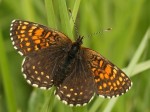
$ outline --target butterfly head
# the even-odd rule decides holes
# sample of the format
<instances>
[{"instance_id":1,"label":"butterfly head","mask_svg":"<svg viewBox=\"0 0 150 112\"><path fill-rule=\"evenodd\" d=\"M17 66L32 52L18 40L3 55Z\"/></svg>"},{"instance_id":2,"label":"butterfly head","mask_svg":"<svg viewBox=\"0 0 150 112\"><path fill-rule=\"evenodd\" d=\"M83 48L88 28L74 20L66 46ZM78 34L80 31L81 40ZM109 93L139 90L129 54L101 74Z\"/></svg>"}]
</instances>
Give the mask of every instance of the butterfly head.
<instances>
[{"instance_id":1,"label":"butterfly head","mask_svg":"<svg viewBox=\"0 0 150 112\"><path fill-rule=\"evenodd\" d=\"M79 46L82 45L83 42L82 41L84 36L79 36L76 41L75 44L76 42Z\"/></svg>"}]
</instances>

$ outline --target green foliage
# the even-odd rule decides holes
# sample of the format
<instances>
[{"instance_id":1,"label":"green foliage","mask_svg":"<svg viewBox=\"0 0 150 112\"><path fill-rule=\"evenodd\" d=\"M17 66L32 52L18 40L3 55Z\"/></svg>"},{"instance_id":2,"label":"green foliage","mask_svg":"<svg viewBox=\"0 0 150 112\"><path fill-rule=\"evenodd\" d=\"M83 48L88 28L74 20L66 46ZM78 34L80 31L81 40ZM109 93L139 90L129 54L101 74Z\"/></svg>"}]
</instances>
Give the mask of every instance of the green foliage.
<instances>
[{"instance_id":1,"label":"green foliage","mask_svg":"<svg viewBox=\"0 0 150 112\"><path fill-rule=\"evenodd\" d=\"M150 16L149 12L150 8L150 0L115 0L111 1L101 0L47 0L17 0L13 1L9 0L0 0L0 112L27 112L34 112L32 111L41 112L97 112L101 111L108 112L110 111L115 112L149 112L150 110L149 103L150 105L150 76L149 78L150 70L150 54L149 50L150 46L150 31L149 27L150 23ZM96 96L87 106L81 107L74 107L72 108L66 105L65 105L56 98L53 93L55 89L54 87L50 90L46 90L34 89L29 85L27 84L22 75L20 66L22 58L14 49L11 43L9 32L10 24L13 19L19 19L33 21L39 23L44 24L50 27L58 30L65 33L70 38L75 41L76 37L77 39L76 34L73 21L68 12L68 8L72 10L72 15L74 19L80 35L85 36L84 41L84 46L88 47L100 53L105 57L111 61L116 65L121 68L126 67L124 70L133 82L133 86L130 91L126 94L120 97L109 100L110 99L103 99ZM100 32L109 27L113 29L108 32L103 32L98 35L94 35L90 37L87 36L96 32Z\"/></svg>"}]
</instances>

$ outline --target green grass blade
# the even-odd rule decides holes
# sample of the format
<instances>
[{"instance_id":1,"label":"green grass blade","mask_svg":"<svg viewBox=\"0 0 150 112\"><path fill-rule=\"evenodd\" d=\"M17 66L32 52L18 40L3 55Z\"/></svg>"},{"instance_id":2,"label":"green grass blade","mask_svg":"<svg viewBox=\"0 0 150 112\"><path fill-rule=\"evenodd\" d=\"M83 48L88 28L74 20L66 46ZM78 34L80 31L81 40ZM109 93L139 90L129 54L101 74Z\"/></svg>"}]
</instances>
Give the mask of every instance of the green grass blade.
<instances>
[{"instance_id":1,"label":"green grass blade","mask_svg":"<svg viewBox=\"0 0 150 112\"><path fill-rule=\"evenodd\" d=\"M117 65L121 65L124 63L122 63L126 57L126 55L128 52L129 51L125 49L130 49L130 46L134 40L133 39L136 30L136 26L137 27L139 20L140 22L139 17L141 15L141 11L139 11L143 9L144 1L145 0L139 0L139 1L135 3L135 5L131 7L131 5L126 4L122 2L122 6L126 5L124 6L127 8L125 8L128 13L121 14L122 12L121 10L117 10L114 12L116 17L115 16L116 25L115 23L116 27L117 28L113 29L115 34L112 35L113 38L108 40L108 43L111 44L115 44L117 41L117 45L112 48L112 46L108 46L107 50L111 49L114 50L113 54L111 55L112 57L110 58L114 58L114 57L118 59L117 61ZM120 5L120 2L118 1L114 1L115 5ZM124 38L120 39L122 36L123 34L124 36ZM130 27L127 27L128 24L130 24ZM117 47L120 46L122 47Z\"/></svg>"},{"instance_id":2,"label":"green grass blade","mask_svg":"<svg viewBox=\"0 0 150 112\"><path fill-rule=\"evenodd\" d=\"M103 103L104 99L102 99L97 97L97 98L94 102L90 108L88 112L96 112L100 105Z\"/></svg>"},{"instance_id":3,"label":"green grass blade","mask_svg":"<svg viewBox=\"0 0 150 112\"><path fill-rule=\"evenodd\" d=\"M117 101L118 98L114 98L112 99L108 102L107 107L102 111L105 112L111 112L111 111L113 107Z\"/></svg>"},{"instance_id":4,"label":"green grass blade","mask_svg":"<svg viewBox=\"0 0 150 112\"><path fill-rule=\"evenodd\" d=\"M136 65L134 69L133 70L132 74L129 76L133 76L147 70L150 69L150 60L147 61L139 63L141 64Z\"/></svg>"},{"instance_id":5,"label":"green grass blade","mask_svg":"<svg viewBox=\"0 0 150 112\"><path fill-rule=\"evenodd\" d=\"M81 0L76 0L74 4L74 6L72 12L72 16L74 20L74 22L71 17L70 21L71 31L73 31L74 25L75 19L76 21L77 13L78 13Z\"/></svg>"},{"instance_id":6,"label":"green grass blade","mask_svg":"<svg viewBox=\"0 0 150 112\"><path fill-rule=\"evenodd\" d=\"M36 111L40 112L41 109L43 105L44 100L45 102L44 97L44 92L39 89L35 88L32 92L28 101L28 108L27 112L31 112L35 111L36 112Z\"/></svg>"},{"instance_id":7,"label":"green grass blade","mask_svg":"<svg viewBox=\"0 0 150 112\"><path fill-rule=\"evenodd\" d=\"M70 24L69 19L68 13L68 9L66 5L66 1L62 0L58 0L56 1L57 3L57 7L58 5L59 12L61 23L61 30L62 28L61 32L62 31L68 36L70 37L68 38L73 38L73 34L72 33Z\"/></svg>"},{"instance_id":8,"label":"green grass blade","mask_svg":"<svg viewBox=\"0 0 150 112\"><path fill-rule=\"evenodd\" d=\"M132 74L132 72L135 66L139 60L147 44L149 39L150 39L150 28L149 28L146 33L142 40L142 41L137 49L137 50L134 55L133 58L132 58L130 63L126 71L127 74Z\"/></svg>"},{"instance_id":9,"label":"green grass blade","mask_svg":"<svg viewBox=\"0 0 150 112\"><path fill-rule=\"evenodd\" d=\"M56 21L56 17L54 12L53 1L54 0L45 0L45 6L47 15L48 25L53 28L57 28Z\"/></svg>"},{"instance_id":10,"label":"green grass blade","mask_svg":"<svg viewBox=\"0 0 150 112\"><path fill-rule=\"evenodd\" d=\"M12 83L11 74L10 75L8 60L6 54L6 50L4 46L3 37L1 33L1 29L0 32L0 68L2 73L1 75L3 83L3 85L5 93L6 100L7 106L9 112L16 112L17 110L15 97Z\"/></svg>"},{"instance_id":11,"label":"green grass blade","mask_svg":"<svg viewBox=\"0 0 150 112\"><path fill-rule=\"evenodd\" d=\"M72 107L73 112L87 112L87 106L82 106L84 107L80 106L82 107Z\"/></svg>"},{"instance_id":12,"label":"green grass blade","mask_svg":"<svg viewBox=\"0 0 150 112\"><path fill-rule=\"evenodd\" d=\"M32 21L33 21L37 20L34 18L37 17L37 16L33 7L33 1L31 0L22 0L21 3L21 7L25 8L24 9L22 15L23 13L24 19Z\"/></svg>"},{"instance_id":13,"label":"green grass blade","mask_svg":"<svg viewBox=\"0 0 150 112\"><path fill-rule=\"evenodd\" d=\"M53 110L52 111L54 103L54 97L55 99L53 92L54 94L54 89L53 87L50 91L46 91L45 95L45 99L46 99L42 107L42 108L41 112L52 112Z\"/></svg>"}]
</instances>

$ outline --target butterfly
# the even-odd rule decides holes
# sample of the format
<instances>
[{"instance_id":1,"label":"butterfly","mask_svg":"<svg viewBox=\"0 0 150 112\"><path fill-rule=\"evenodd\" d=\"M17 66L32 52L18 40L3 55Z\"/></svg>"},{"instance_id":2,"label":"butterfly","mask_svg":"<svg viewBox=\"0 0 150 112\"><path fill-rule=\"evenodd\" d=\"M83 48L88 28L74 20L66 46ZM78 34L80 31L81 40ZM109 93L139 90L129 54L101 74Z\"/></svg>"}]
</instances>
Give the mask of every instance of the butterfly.
<instances>
[{"instance_id":1,"label":"butterfly","mask_svg":"<svg viewBox=\"0 0 150 112\"><path fill-rule=\"evenodd\" d=\"M132 83L128 76L124 72L109 61L101 55L95 51L88 48L82 46L84 36L79 36L75 42L73 42L64 34L58 31L49 28L43 25L36 23L27 21L19 20L13 20L11 24L10 31L10 36L14 47L20 55L24 56L24 59L22 63L22 71L25 78L28 83L35 87L43 89L49 89L53 86L57 87L56 88L55 94L62 102L71 106L83 106L90 102L95 94L105 98L110 98L114 97L119 96L127 92L131 87Z\"/></svg>"}]
</instances>

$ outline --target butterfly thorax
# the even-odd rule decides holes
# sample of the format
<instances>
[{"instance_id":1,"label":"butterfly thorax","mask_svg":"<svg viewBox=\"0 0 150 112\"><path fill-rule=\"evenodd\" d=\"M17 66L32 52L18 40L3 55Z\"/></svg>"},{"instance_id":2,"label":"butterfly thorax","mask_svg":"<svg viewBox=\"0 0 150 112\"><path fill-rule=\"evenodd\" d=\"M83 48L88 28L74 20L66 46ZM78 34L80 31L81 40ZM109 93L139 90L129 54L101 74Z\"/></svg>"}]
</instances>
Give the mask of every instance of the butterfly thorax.
<instances>
[{"instance_id":1,"label":"butterfly thorax","mask_svg":"<svg viewBox=\"0 0 150 112\"><path fill-rule=\"evenodd\" d=\"M68 58L72 59L75 58L76 55L80 49L80 45L81 47L83 37L82 37L78 36L80 37L76 40L77 41L73 43L70 50L69 50L68 54Z\"/></svg>"},{"instance_id":2,"label":"butterfly thorax","mask_svg":"<svg viewBox=\"0 0 150 112\"><path fill-rule=\"evenodd\" d=\"M76 58L81 46L83 37L78 36L80 37L73 43L72 44L72 45L69 51L68 50L68 55L66 56L64 60L65 60L63 64L62 62L60 65L57 69L57 71L54 76L54 80L55 80L54 84L55 86L59 86L64 80L67 76L68 77L71 71L70 71L72 67L71 65L74 65L71 63L74 63Z\"/></svg>"}]
</instances>

